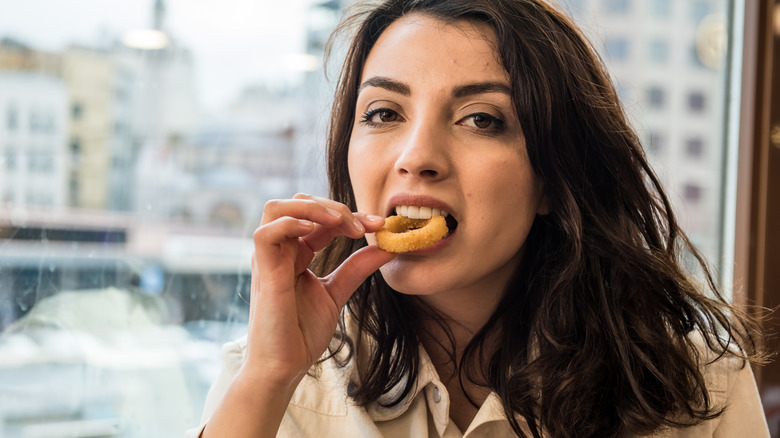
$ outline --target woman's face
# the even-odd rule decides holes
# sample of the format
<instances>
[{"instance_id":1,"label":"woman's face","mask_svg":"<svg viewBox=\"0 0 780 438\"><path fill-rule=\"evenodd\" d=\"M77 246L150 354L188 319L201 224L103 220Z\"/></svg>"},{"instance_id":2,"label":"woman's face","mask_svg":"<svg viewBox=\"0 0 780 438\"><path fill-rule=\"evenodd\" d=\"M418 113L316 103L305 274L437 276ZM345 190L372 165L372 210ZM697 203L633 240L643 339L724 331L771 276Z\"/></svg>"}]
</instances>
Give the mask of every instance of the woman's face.
<instances>
[{"instance_id":1,"label":"woman's face","mask_svg":"<svg viewBox=\"0 0 780 438\"><path fill-rule=\"evenodd\" d=\"M545 212L542 190L528 161L524 139L509 92L511 84L494 48L495 36L488 26L463 21L451 26L427 15L413 14L396 21L387 28L373 47L364 65L348 157L349 172L359 211L385 216L393 215L397 206L427 207L445 211L457 221L457 228L433 247L413 253L402 254L380 270L391 287L402 293L432 296L457 290L482 294L501 291L521 259L523 246L536 214ZM369 243L375 243L374 236L368 235Z\"/></svg>"}]
</instances>

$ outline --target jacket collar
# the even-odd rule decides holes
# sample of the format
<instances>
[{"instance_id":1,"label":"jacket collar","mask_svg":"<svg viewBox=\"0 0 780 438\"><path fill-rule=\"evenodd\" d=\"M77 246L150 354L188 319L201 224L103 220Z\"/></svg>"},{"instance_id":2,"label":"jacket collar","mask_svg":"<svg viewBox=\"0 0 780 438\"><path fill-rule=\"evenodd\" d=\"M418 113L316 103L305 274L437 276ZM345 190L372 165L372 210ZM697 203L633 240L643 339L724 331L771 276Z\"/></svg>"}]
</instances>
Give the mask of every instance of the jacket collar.
<instances>
[{"instance_id":1,"label":"jacket collar","mask_svg":"<svg viewBox=\"0 0 780 438\"><path fill-rule=\"evenodd\" d=\"M393 406L387 406L390 402L396 399L402 392L407 382L408 376L401 380L385 394L367 407L367 412L370 418L376 422L393 420L406 413L418 397L424 397L429 412L434 422L439 436L443 435L450 421L449 415L450 401L445 386L441 381L431 360L424 348L420 346L419 354L420 360L418 377L412 389L402 401Z\"/></svg>"},{"instance_id":2,"label":"jacket collar","mask_svg":"<svg viewBox=\"0 0 780 438\"><path fill-rule=\"evenodd\" d=\"M408 377L407 375L376 401L367 406L366 411L372 421L377 422L389 421L397 418L406 413L419 397L423 397L439 436L443 435L449 424L450 399L446 387L442 382L426 350L420 344L419 349L419 371L417 379L410 392L397 404L389 406L392 401L398 398L406 385ZM466 433L485 423L496 421L503 422L509 428L500 399L495 393L491 392L479 410ZM349 366L350 381L359 381L359 374L354 357ZM351 336L356 336L356 325L347 316L347 329ZM360 351L356 354L366 354L368 351ZM517 419L523 422L522 418Z\"/></svg>"}]
</instances>

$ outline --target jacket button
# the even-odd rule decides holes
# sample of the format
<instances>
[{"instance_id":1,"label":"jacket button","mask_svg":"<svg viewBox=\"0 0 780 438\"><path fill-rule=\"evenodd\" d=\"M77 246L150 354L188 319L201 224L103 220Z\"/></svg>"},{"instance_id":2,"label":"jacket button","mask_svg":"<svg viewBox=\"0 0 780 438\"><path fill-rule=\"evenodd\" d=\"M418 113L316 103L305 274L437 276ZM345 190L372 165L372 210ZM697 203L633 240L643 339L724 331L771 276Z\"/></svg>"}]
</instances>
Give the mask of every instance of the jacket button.
<instances>
[{"instance_id":1,"label":"jacket button","mask_svg":"<svg viewBox=\"0 0 780 438\"><path fill-rule=\"evenodd\" d=\"M435 403L439 403L441 400L441 396L440 391L438 387L434 386L433 391L433 395L432 393L433 400Z\"/></svg>"}]
</instances>

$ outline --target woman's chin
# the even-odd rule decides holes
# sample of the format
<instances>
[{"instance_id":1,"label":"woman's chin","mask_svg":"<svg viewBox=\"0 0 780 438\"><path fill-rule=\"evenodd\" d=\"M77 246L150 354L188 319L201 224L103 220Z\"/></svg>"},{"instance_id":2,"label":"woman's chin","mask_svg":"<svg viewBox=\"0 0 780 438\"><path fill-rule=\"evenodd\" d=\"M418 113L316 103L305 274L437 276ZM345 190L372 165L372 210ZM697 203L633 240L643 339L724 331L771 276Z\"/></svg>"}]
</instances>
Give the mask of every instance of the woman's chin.
<instances>
[{"instance_id":1,"label":"woman's chin","mask_svg":"<svg viewBox=\"0 0 780 438\"><path fill-rule=\"evenodd\" d=\"M425 269L421 266L409 266L401 261L394 260L383 266L380 270L385 281L392 289L400 293L408 295L431 295L436 293L446 287L443 281L438 280L438 275L429 269Z\"/></svg>"}]
</instances>

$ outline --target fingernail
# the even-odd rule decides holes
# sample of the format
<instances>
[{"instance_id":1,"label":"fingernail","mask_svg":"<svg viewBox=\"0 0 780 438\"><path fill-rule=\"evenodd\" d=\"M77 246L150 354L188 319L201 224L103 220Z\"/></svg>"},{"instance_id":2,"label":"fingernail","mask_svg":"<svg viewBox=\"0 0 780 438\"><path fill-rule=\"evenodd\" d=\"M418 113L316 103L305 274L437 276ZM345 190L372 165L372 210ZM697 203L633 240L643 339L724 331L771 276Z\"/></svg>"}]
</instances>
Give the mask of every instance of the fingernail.
<instances>
[{"instance_id":1,"label":"fingernail","mask_svg":"<svg viewBox=\"0 0 780 438\"><path fill-rule=\"evenodd\" d=\"M327 213L333 217L336 218L340 218L342 217L341 213L335 210L328 208L326 208Z\"/></svg>"},{"instance_id":2,"label":"fingernail","mask_svg":"<svg viewBox=\"0 0 780 438\"><path fill-rule=\"evenodd\" d=\"M353 219L353 225L355 229L361 233L363 233L366 231L364 227L357 219Z\"/></svg>"},{"instance_id":3,"label":"fingernail","mask_svg":"<svg viewBox=\"0 0 780 438\"><path fill-rule=\"evenodd\" d=\"M301 225L307 228L313 227L314 225L314 223L308 220L302 219L300 219L298 220Z\"/></svg>"},{"instance_id":4,"label":"fingernail","mask_svg":"<svg viewBox=\"0 0 780 438\"><path fill-rule=\"evenodd\" d=\"M380 216L368 214L365 217L368 221L376 223L380 223L380 222L384 221L384 218Z\"/></svg>"}]
</instances>

